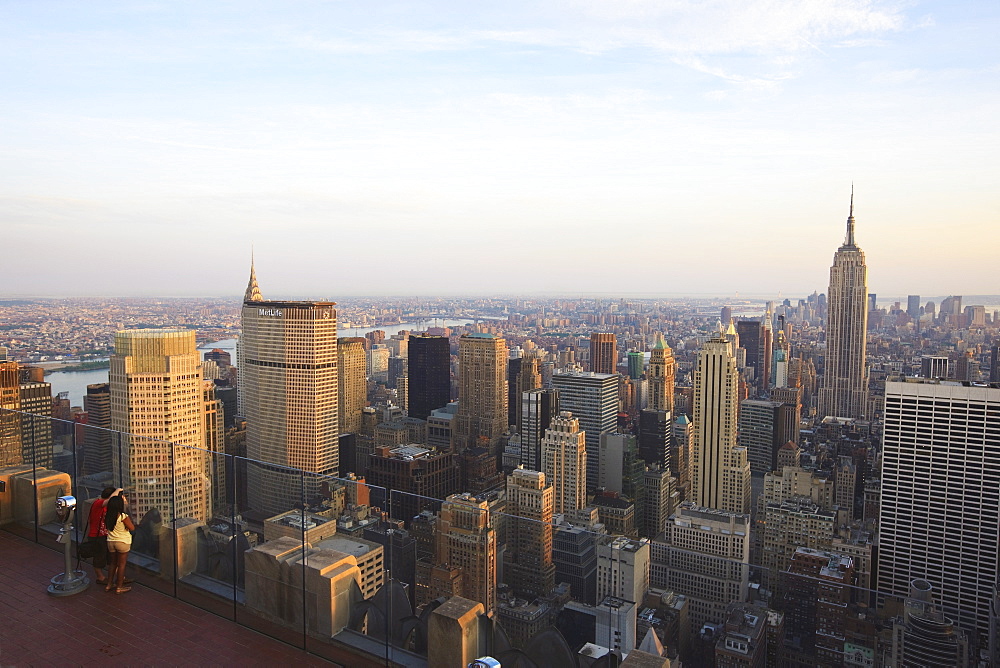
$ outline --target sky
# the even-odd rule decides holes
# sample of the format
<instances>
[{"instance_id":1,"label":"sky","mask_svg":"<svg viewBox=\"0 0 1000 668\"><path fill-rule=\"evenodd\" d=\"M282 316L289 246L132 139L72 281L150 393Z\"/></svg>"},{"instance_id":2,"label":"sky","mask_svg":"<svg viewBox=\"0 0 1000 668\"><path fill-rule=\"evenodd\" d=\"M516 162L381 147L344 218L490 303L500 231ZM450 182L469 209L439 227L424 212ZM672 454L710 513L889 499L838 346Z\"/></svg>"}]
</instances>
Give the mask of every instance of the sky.
<instances>
[{"instance_id":1,"label":"sky","mask_svg":"<svg viewBox=\"0 0 1000 668\"><path fill-rule=\"evenodd\" d=\"M253 250L264 296L611 293L800 295L825 290L833 253L843 240L852 184L859 245L866 251L871 292L898 294L1000 294L1000 173L1000 4L993 2L888 2L880 0L546 0L486 2L253 2L60 2L7 0L0 9L0 295L241 295Z\"/></svg>"}]
</instances>

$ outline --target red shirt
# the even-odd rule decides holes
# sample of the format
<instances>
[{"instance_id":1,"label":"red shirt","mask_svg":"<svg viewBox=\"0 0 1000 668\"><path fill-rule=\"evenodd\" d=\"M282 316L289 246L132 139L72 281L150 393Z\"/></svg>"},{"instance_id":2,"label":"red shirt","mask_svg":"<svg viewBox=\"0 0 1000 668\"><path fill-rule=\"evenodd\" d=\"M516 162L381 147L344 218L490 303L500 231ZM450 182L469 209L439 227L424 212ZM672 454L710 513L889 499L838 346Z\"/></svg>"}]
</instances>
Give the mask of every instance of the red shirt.
<instances>
[{"instance_id":1,"label":"red shirt","mask_svg":"<svg viewBox=\"0 0 1000 668\"><path fill-rule=\"evenodd\" d=\"M103 499L98 498L91 506L89 516L89 522L88 537L98 537L107 536L108 532L105 522L106 508Z\"/></svg>"}]
</instances>

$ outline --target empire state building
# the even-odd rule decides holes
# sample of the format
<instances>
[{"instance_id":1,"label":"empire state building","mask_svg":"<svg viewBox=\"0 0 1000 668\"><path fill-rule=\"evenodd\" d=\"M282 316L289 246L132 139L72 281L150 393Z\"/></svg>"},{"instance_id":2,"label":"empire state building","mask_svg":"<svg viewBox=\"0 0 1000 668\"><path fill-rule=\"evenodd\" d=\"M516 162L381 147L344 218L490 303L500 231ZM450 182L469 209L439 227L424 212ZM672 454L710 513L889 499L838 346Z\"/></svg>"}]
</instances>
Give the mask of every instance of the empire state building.
<instances>
[{"instance_id":1,"label":"empire state building","mask_svg":"<svg viewBox=\"0 0 1000 668\"><path fill-rule=\"evenodd\" d=\"M868 416L868 399L866 357L867 304L867 271L864 254L854 241L855 220L853 216L853 195L852 191L850 214L847 220L847 230L845 242L835 254L830 273L826 335L826 349L824 383L819 392L818 405L820 416L831 416L861 419Z\"/></svg>"}]
</instances>

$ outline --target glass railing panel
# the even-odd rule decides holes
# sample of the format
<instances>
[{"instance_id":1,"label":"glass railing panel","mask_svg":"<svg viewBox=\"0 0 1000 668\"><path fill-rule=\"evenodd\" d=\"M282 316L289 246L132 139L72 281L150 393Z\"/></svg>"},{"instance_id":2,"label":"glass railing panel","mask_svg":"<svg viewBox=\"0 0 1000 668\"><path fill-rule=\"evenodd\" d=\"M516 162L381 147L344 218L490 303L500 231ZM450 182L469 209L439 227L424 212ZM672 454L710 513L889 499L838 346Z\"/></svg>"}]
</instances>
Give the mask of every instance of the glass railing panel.
<instances>
[{"instance_id":1,"label":"glass railing panel","mask_svg":"<svg viewBox=\"0 0 1000 668\"><path fill-rule=\"evenodd\" d=\"M463 570L465 587L453 577L461 571L442 554L452 545L438 542L443 537L438 522L444 501L439 498L390 489L386 500L388 507L387 525L392 527L389 562L393 587L392 596L380 601L381 628L377 632L386 638L391 655L428 657L429 618L444 597L458 595L482 605L483 613L495 598L490 580L496 573L496 536L489 528L489 511L470 506L468 525L480 527L480 531L470 531L466 536L468 540ZM426 479L420 474L406 484L443 483L439 488L444 496L457 488L457 475L449 476L439 469Z\"/></svg>"},{"instance_id":2,"label":"glass railing panel","mask_svg":"<svg viewBox=\"0 0 1000 668\"><path fill-rule=\"evenodd\" d=\"M78 499L75 533L85 541L91 504L105 487L124 487L136 528L127 577L344 665L364 661L406 663L430 660L434 649L427 647L427 621L443 597L461 596L492 608L484 647L502 660L537 657L540 645L576 654L588 643L623 653L654 634L667 655L691 665L727 662L727 653L745 650L767 665L902 665L920 655L927 665L972 665L988 645L988 626L968 582L929 569L922 576L935 584L910 594L907 582L891 583L897 590L878 593L870 554L856 545L839 557L835 546L762 553L760 545L726 550L710 540L669 543L665 534L650 541L607 532L619 520L592 508L556 514L547 523L536 509L519 508L506 489L450 496L459 486L456 476L438 498L362 483L360 479L322 476L247 460L235 454L199 449L42 416L0 411L0 425L8 426L3 452L17 454L0 475L0 521L4 529L59 550L54 498L70 493ZM400 486L416 481L416 476L403 476ZM93 580L93 566L82 566Z\"/></svg>"},{"instance_id":3,"label":"glass railing panel","mask_svg":"<svg viewBox=\"0 0 1000 668\"><path fill-rule=\"evenodd\" d=\"M184 496L185 502L178 505L175 487L179 481L182 487L194 483L185 456L175 453L179 446L159 438L132 434L119 434L113 459L114 477L123 491L128 504L127 510L135 526L129 556L129 576L144 585L172 595L176 595L177 560L175 546L176 542L174 524L178 511L181 518L187 518L201 507L203 491L198 485Z\"/></svg>"},{"instance_id":4,"label":"glass railing panel","mask_svg":"<svg viewBox=\"0 0 1000 668\"><path fill-rule=\"evenodd\" d=\"M114 477L112 464L113 458L113 446L117 441L118 434L109 430L78 422L74 428L73 455L69 472L72 478L74 494L77 500L77 511L75 539L78 546L86 542L92 542L86 549L94 555L82 561L89 562L89 567L83 567L93 583L104 579L108 572L108 550L103 535L106 531L105 522L105 501L119 486Z\"/></svg>"},{"instance_id":5,"label":"glass railing panel","mask_svg":"<svg viewBox=\"0 0 1000 668\"><path fill-rule=\"evenodd\" d=\"M20 411L0 410L0 523L5 529L54 549L63 549L54 542L61 526L57 516L55 502L58 497L73 494L73 424ZM54 460L55 434L59 437L59 458ZM65 454L62 447L64 441L66 445Z\"/></svg>"},{"instance_id":6,"label":"glass railing panel","mask_svg":"<svg viewBox=\"0 0 1000 668\"><path fill-rule=\"evenodd\" d=\"M339 663L349 662L350 653L362 655L370 661L384 663L388 654L382 626L376 614L368 616L364 613L387 584L386 548L379 529L384 528L381 508L371 505L372 488L353 474L346 478L318 475L305 475L306 505L302 513L304 539L308 546L306 557L306 586L311 603L307 609L307 650ZM378 489L376 495L384 498L386 491Z\"/></svg>"},{"instance_id":7,"label":"glass railing panel","mask_svg":"<svg viewBox=\"0 0 1000 668\"><path fill-rule=\"evenodd\" d=\"M177 454L196 459L203 471L206 509L198 518L177 518L174 524L174 546L177 569L177 596L183 600L230 619L235 618L235 607L239 600L238 592L244 587L245 570L245 553L251 546L243 519L234 513L234 504L228 502L227 473L233 466L233 459L222 452L194 449L183 453L179 447Z\"/></svg>"},{"instance_id":8,"label":"glass railing panel","mask_svg":"<svg viewBox=\"0 0 1000 668\"><path fill-rule=\"evenodd\" d=\"M76 429L74 467L75 472L74 477L75 488L79 497L83 499L97 499L106 488L117 488L121 486L120 472L124 469L121 457L121 448L122 434L108 429L86 424L77 424Z\"/></svg>"},{"instance_id":9,"label":"glass railing panel","mask_svg":"<svg viewBox=\"0 0 1000 668\"><path fill-rule=\"evenodd\" d=\"M238 584L236 593L239 604L235 608L235 622L299 647L305 647L307 593L305 559L306 547L302 531L306 478L305 473L289 468L232 456L233 473L232 498L236 499L233 514L247 542L248 549L243 555L242 584Z\"/></svg>"}]
</instances>

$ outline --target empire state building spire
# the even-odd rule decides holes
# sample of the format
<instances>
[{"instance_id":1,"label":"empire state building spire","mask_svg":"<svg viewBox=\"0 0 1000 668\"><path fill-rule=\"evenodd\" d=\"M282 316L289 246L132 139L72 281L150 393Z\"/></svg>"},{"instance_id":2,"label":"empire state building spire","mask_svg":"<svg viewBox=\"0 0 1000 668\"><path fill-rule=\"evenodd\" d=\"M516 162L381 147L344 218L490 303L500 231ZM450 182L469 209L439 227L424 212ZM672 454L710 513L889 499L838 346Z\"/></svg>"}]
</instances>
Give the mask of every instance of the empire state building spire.
<instances>
[{"instance_id":1,"label":"empire state building spire","mask_svg":"<svg viewBox=\"0 0 1000 668\"><path fill-rule=\"evenodd\" d=\"M867 270L864 253L857 245L854 238L855 222L853 215L853 187L845 243L836 251L830 271L824 378L819 394L818 408L821 417L828 416L862 419L869 415L868 375L866 363L867 309Z\"/></svg>"},{"instance_id":2,"label":"empire state building spire","mask_svg":"<svg viewBox=\"0 0 1000 668\"><path fill-rule=\"evenodd\" d=\"M842 249L857 249L855 241L855 220L853 214L853 183L852 185L849 216L847 220L847 231L844 246L843 244Z\"/></svg>"},{"instance_id":3,"label":"empire state building spire","mask_svg":"<svg viewBox=\"0 0 1000 668\"><path fill-rule=\"evenodd\" d=\"M244 302L251 302L264 301L262 294L259 288L258 282L255 274L254 261L252 256L250 275L244 298Z\"/></svg>"}]
</instances>

